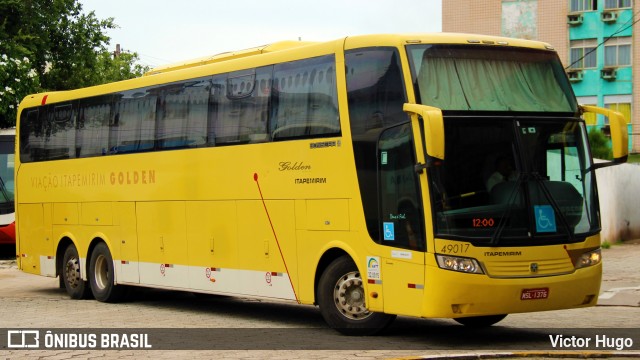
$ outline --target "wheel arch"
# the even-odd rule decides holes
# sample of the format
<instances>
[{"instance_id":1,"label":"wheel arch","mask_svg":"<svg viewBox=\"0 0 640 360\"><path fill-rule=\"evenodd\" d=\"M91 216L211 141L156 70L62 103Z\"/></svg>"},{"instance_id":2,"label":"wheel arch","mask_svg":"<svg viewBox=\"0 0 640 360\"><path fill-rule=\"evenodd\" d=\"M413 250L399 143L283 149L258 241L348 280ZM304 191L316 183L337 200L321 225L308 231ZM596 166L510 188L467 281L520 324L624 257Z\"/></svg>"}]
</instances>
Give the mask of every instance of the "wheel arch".
<instances>
[{"instance_id":1,"label":"wheel arch","mask_svg":"<svg viewBox=\"0 0 640 360\"><path fill-rule=\"evenodd\" d=\"M55 268L56 266L56 276L60 276L60 280L61 278L62 270L64 253L69 245L74 245L77 249L78 247L71 237L65 234L59 241L57 246L55 255L56 263Z\"/></svg>"},{"instance_id":2,"label":"wheel arch","mask_svg":"<svg viewBox=\"0 0 640 360\"><path fill-rule=\"evenodd\" d=\"M337 247L333 247L326 250L320 258L316 267L314 282L314 304L317 304L318 292L318 285L321 277L324 272L331 263L335 260L343 256L348 256L357 266L357 262L355 261L353 256L347 251L341 248Z\"/></svg>"}]
</instances>

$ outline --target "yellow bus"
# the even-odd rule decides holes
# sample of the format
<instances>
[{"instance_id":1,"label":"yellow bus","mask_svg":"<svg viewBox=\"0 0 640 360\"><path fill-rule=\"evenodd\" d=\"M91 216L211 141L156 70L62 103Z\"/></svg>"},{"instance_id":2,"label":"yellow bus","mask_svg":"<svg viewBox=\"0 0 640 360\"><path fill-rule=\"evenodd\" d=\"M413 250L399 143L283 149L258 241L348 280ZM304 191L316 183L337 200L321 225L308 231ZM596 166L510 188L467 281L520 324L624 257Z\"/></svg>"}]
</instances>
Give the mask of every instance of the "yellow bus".
<instances>
[{"instance_id":1,"label":"yellow bus","mask_svg":"<svg viewBox=\"0 0 640 360\"><path fill-rule=\"evenodd\" d=\"M601 281L600 226L596 180L582 113L589 111L609 116L615 163L626 161L626 125L618 113L604 109L578 106L557 53L545 43L486 36L442 33L432 34L354 36L327 42L285 42L167 66L136 79L70 91L37 94L26 97L19 107L16 163L17 243L20 270L30 273L59 278L72 299L91 297L108 303L119 300L128 286L136 286L274 299L317 305L328 325L346 334L372 334L388 325L396 315L452 318L465 325L490 325L513 313L595 306Z\"/></svg>"}]
</instances>

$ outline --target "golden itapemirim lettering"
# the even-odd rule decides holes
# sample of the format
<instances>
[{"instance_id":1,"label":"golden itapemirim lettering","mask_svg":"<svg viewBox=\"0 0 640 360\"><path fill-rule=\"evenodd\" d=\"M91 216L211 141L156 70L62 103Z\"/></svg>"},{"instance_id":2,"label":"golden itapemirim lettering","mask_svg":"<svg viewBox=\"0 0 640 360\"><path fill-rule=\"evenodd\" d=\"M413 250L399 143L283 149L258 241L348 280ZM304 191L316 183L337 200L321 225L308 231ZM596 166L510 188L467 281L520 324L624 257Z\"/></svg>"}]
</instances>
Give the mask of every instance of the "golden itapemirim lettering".
<instances>
[{"instance_id":1,"label":"golden itapemirim lettering","mask_svg":"<svg viewBox=\"0 0 640 360\"><path fill-rule=\"evenodd\" d=\"M90 172L92 173L60 174L50 174L31 178L31 184L34 189L42 189L46 191L50 189L80 187L94 187L106 185L106 176L100 173Z\"/></svg>"},{"instance_id":2,"label":"golden itapemirim lettering","mask_svg":"<svg viewBox=\"0 0 640 360\"><path fill-rule=\"evenodd\" d=\"M115 186L124 185L147 185L156 183L156 174L155 170L136 170L132 171L116 171L110 172L108 176L103 173L98 173L94 172L90 173L64 174L50 174L31 178L31 186L35 189L41 189L45 191L53 189L57 189L77 187L97 187L109 185Z\"/></svg>"},{"instance_id":3,"label":"golden itapemirim lettering","mask_svg":"<svg viewBox=\"0 0 640 360\"><path fill-rule=\"evenodd\" d=\"M111 172L110 177L110 181L111 185L138 185L155 184L156 178L155 170L136 170L132 171Z\"/></svg>"}]
</instances>

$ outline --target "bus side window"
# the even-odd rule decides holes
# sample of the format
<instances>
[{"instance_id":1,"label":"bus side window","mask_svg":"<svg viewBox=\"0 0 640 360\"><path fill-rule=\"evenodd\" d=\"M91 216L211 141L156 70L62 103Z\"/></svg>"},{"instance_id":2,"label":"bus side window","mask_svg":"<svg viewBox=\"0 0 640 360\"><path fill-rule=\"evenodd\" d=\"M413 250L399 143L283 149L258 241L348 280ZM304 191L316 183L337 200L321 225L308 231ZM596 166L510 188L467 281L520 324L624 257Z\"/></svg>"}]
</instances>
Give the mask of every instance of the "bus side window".
<instances>
[{"instance_id":1,"label":"bus side window","mask_svg":"<svg viewBox=\"0 0 640 360\"><path fill-rule=\"evenodd\" d=\"M268 140L266 128L270 96L267 86L271 80L272 65L260 68L245 70L214 77L211 104L209 108L211 112L209 128L209 143L213 142L216 145L264 142Z\"/></svg>"},{"instance_id":2,"label":"bus side window","mask_svg":"<svg viewBox=\"0 0 640 360\"><path fill-rule=\"evenodd\" d=\"M381 134L379 142L379 165L380 187L379 191L382 222L382 244L390 246L413 249L424 249L421 215L419 209L420 199L417 176L414 170L415 159L410 122L387 129Z\"/></svg>"},{"instance_id":3,"label":"bus side window","mask_svg":"<svg viewBox=\"0 0 640 360\"><path fill-rule=\"evenodd\" d=\"M110 125L110 153L128 153L152 150L154 146L156 110L157 97L146 94L142 96L138 95L143 91L136 91L138 96L134 97L124 95L122 99L118 101L115 107L115 114Z\"/></svg>"},{"instance_id":4,"label":"bus side window","mask_svg":"<svg viewBox=\"0 0 640 360\"><path fill-rule=\"evenodd\" d=\"M156 144L158 149L175 149L204 146L206 142L206 134L208 114L209 90L211 85L210 78L202 78L171 84L162 91L158 91L159 95L157 105L156 115L157 121L157 130L155 136Z\"/></svg>"},{"instance_id":5,"label":"bus side window","mask_svg":"<svg viewBox=\"0 0 640 360\"><path fill-rule=\"evenodd\" d=\"M41 123L39 120L39 109L31 109L33 110L26 109L21 113L20 130L20 161L25 162L38 161L36 154L39 147L38 142L39 135L41 132Z\"/></svg>"},{"instance_id":6,"label":"bus side window","mask_svg":"<svg viewBox=\"0 0 640 360\"><path fill-rule=\"evenodd\" d=\"M186 118L186 130L184 135L188 147L199 147L206 146L206 134L208 115L208 109L210 82L208 80L207 82L198 87L191 89L188 93L188 110Z\"/></svg>"},{"instance_id":7,"label":"bus side window","mask_svg":"<svg viewBox=\"0 0 640 360\"><path fill-rule=\"evenodd\" d=\"M44 144L45 158L49 160L58 159L66 159L75 157L75 114L71 103L63 105L51 105L47 114L48 120L45 125L45 140Z\"/></svg>"},{"instance_id":8,"label":"bus side window","mask_svg":"<svg viewBox=\"0 0 640 360\"><path fill-rule=\"evenodd\" d=\"M78 118L75 143L76 151L76 157L85 157L106 155L108 153L110 125L112 103L110 96L104 96L95 98L84 100L79 103Z\"/></svg>"},{"instance_id":9,"label":"bus side window","mask_svg":"<svg viewBox=\"0 0 640 360\"><path fill-rule=\"evenodd\" d=\"M406 100L397 49L390 47L386 48L377 47L373 48L351 50L345 54L346 62L346 75L350 122L353 139L353 146L359 186L368 233L375 242L382 238L380 231L382 227L379 218L378 180L377 176L378 166L376 158L370 155L375 153L378 145L377 141L383 128L408 121L408 116L403 112L402 108Z\"/></svg>"},{"instance_id":10,"label":"bus side window","mask_svg":"<svg viewBox=\"0 0 640 360\"><path fill-rule=\"evenodd\" d=\"M335 75L335 61L332 55L315 58L278 64L274 66L274 76L272 92L272 107L270 123L270 133L273 140L331 136L338 136L340 132Z\"/></svg>"},{"instance_id":11,"label":"bus side window","mask_svg":"<svg viewBox=\"0 0 640 360\"><path fill-rule=\"evenodd\" d=\"M268 141L267 128L267 120L269 111L270 91L270 85L273 66L266 66L268 67L257 68L255 73L253 90L250 97L245 99L241 110L239 135L242 142L256 143Z\"/></svg>"}]
</instances>

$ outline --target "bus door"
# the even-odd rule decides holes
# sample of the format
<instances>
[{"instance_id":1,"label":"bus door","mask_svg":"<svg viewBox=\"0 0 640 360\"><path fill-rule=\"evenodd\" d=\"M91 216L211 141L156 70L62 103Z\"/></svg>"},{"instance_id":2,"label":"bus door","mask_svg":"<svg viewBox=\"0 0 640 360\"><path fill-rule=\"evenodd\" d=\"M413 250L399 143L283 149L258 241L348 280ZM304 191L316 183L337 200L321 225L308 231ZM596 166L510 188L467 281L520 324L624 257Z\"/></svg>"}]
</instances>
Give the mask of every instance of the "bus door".
<instances>
[{"instance_id":1,"label":"bus door","mask_svg":"<svg viewBox=\"0 0 640 360\"><path fill-rule=\"evenodd\" d=\"M384 312L416 316L420 314L423 297L425 277L425 252L426 247L422 206L418 174L415 172L416 157L411 123L405 123L385 129L381 134L378 143L378 176L381 223L382 228L380 233L381 243L387 248L382 251L381 262L381 272L385 297Z\"/></svg>"}]
</instances>

